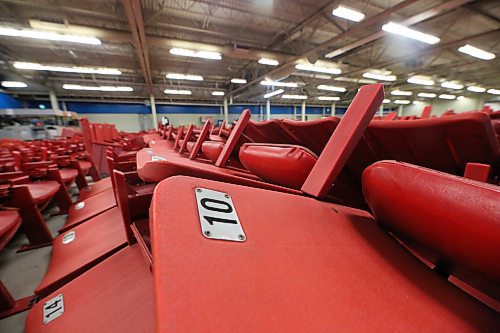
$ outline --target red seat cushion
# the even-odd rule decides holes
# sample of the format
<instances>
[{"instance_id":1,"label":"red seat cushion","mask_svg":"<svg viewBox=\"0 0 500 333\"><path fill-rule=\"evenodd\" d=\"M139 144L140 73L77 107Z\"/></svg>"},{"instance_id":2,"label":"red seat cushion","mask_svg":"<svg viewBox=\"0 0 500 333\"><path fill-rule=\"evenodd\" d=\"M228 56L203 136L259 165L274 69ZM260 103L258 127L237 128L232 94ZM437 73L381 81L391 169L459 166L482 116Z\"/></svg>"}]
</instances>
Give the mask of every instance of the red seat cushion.
<instances>
[{"instance_id":1,"label":"red seat cushion","mask_svg":"<svg viewBox=\"0 0 500 333\"><path fill-rule=\"evenodd\" d=\"M279 185L296 189L300 189L317 160L317 156L311 151L304 147L292 145L266 144L244 144L240 149L239 154L239 158L242 164L251 172L266 181Z\"/></svg>"},{"instance_id":2,"label":"red seat cushion","mask_svg":"<svg viewBox=\"0 0 500 333\"><path fill-rule=\"evenodd\" d=\"M79 161L79 165L82 171L85 175L88 173L92 165L89 161Z\"/></svg>"},{"instance_id":3,"label":"red seat cushion","mask_svg":"<svg viewBox=\"0 0 500 333\"><path fill-rule=\"evenodd\" d=\"M432 251L438 258L456 266L465 268L499 285L500 281L500 267L499 263L500 253L500 187L407 164L390 161L381 161L366 169L363 175L363 190L365 197L377 220L385 226L404 241Z\"/></svg>"},{"instance_id":4,"label":"red seat cushion","mask_svg":"<svg viewBox=\"0 0 500 333\"><path fill-rule=\"evenodd\" d=\"M78 175L78 171L77 169L73 169L70 168L66 169L60 169L59 172L64 183L69 183L73 182Z\"/></svg>"},{"instance_id":5,"label":"red seat cushion","mask_svg":"<svg viewBox=\"0 0 500 333\"><path fill-rule=\"evenodd\" d=\"M216 162L224 147L224 143L220 142L212 141L205 141L207 142L203 142L202 147L201 149L203 154L210 160L215 163Z\"/></svg>"},{"instance_id":6,"label":"red seat cushion","mask_svg":"<svg viewBox=\"0 0 500 333\"><path fill-rule=\"evenodd\" d=\"M187 143L186 148L188 152L192 152L194 148L195 144L196 143L191 141Z\"/></svg>"},{"instance_id":7,"label":"red seat cushion","mask_svg":"<svg viewBox=\"0 0 500 333\"><path fill-rule=\"evenodd\" d=\"M60 187L59 183L55 181L42 181L38 182L31 183L26 185L35 203L38 204L44 203L52 198L56 194Z\"/></svg>"},{"instance_id":8,"label":"red seat cushion","mask_svg":"<svg viewBox=\"0 0 500 333\"><path fill-rule=\"evenodd\" d=\"M2 250L7 244L14 235L18 229L21 223L21 220L18 213L15 211L0 211L0 250Z\"/></svg>"}]
</instances>

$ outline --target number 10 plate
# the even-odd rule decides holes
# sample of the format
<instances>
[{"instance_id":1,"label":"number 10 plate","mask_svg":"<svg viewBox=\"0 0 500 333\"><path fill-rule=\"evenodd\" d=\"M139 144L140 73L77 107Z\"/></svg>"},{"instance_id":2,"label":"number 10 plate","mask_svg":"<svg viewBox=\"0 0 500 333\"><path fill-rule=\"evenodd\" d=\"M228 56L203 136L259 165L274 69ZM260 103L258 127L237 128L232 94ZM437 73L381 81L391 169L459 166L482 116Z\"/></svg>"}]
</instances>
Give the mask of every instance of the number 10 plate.
<instances>
[{"instance_id":1,"label":"number 10 plate","mask_svg":"<svg viewBox=\"0 0 500 333\"><path fill-rule=\"evenodd\" d=\"M242 242L246 240L246 236L241 225L235 208L230 196L226 193L202 188L196 188L195 190L200 222L203 235L207 238L214 239Z\"/></svg>"}]
</instances>

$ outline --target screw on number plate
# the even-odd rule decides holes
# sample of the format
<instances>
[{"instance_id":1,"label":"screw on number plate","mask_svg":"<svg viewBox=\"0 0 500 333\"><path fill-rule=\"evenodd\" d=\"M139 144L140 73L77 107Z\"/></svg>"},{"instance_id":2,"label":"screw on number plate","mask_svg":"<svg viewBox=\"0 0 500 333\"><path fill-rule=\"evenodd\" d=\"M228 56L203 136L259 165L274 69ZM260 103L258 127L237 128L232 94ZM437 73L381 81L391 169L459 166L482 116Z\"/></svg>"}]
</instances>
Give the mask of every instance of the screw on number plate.
<instances>
[{"instance_id":1,"label":"screw on number plate","mask_svg":"<svg viewBox=\"0 0 500 333\"><path fill-rule=\"evenodd\" d=\"M202 190L198 188L198 189L195 190L200 193L202 192Z\"/></svg>"},{"instance_id":2,"label":"screw on number plate","mask_svg":"<svg viewBox=\"0 0 500 333\"><path fill-rule=\"evenodd\" d=\"M244 240L245 238L245 236L241 234L239 236L238 234L238 238L241 240Z\"/></svg>"},{"instance_id":3,"label":"screw on number plate","mask_svg":"<svg viewBox=\"0 0 500 333\"><path fill-rule=\"evenodd\" d=\"M226 197L224 198L229 198L231 197L227 194L223 195Z\"/></svg>"},{"instance_id":4,"label":"screw on number plate","mask_svg":"<svg viewBox=\"0 0 500 333\"><path fill-rule=\"evenodd\" d=\"M204 233L208 238L211 234L211 232L207 230L207 231L204 232Z\"/></svg>"}]
</instances>

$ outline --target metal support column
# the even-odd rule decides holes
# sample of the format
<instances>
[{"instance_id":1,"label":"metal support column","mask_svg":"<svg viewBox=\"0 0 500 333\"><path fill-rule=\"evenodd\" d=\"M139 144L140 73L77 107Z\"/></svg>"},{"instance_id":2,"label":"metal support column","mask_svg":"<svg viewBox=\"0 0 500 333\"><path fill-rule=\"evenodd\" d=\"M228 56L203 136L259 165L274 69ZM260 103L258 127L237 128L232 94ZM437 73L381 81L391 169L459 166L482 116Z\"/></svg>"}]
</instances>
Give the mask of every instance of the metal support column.
<instances>
[{"instance_id":1,"label":"metal support column","mask_svg":"<svg viewBox=\"0 0 500 333\"><path fill-rule=\"evenodd\" d=\"M383 116L383 114L384 104L382 103L379 108L379 116Z\"/></svg>"},{"instance_id":2,"label":"metal support column","mask_svg":"<svg viewBox=\"0 0 500 333\"><path fill-rule=\"evenodd\" d=\"M51 104L51 108L54 110L59 110L59 107L57 97L54 91L51 90L49 93L50 102Z\"/></svg>"},{"instance_id":3,"label":"metal support column","mask_svg":"<svg viewBox=\"0 0 500 333\"><path fill-rule=\"evenodd\" d=\"M401 104L398 108L398 117L402 117L403 115L403 107Z\"/></svg>"},{"instance_id":4,"label":"metal support column","mask_svg":"<svg viewBox=\"0 0 500 333\"><path fill-rule=\"evenodd\" d=\"M331 116L335 116L336 112L336 104L334 101L331 106Z\"/></svg>"},{"instance_id":5,"label":"metal support column","mask_svg":"<svg viewBox=\"0 0 500 333\"><path fill-rule=\"evenodd\" d=\"M270 120L271 118L270 101L269 97L266 101L266 120Z\"/></svg>"},{"instance_id":6,"label":"metal support column","mask_svg":"<svg viewBox=\"0 0 500 333\"><path fill-rule=\"evenodd\" d=\"M158 125L158 121L157 117L156 108L155 99L153 94L151 94L150 97L150 103L152 114L153 129L156 129Z\"/></svg>"},{"instance_id":7,"label":"metal support column","mask_svg":"<svg viewBox=\"0 0 500 333\"><path fill-rule=\"evenodd\" d=\"M301 107L301 120L304 121L306 120L306 103L307 102L303 101Z\"/></svg>"},{"instance_id":8,"label":"metal support column","mask_svg":"<svg viewBox=\"0 0 500 333\"><path fill-rule=\"evenodd\" d=\"M228 101L226 96L225 95L223 104L224 114L224 118L226 125L229 125L228 116Z\"/></svg>"}]
</instances>

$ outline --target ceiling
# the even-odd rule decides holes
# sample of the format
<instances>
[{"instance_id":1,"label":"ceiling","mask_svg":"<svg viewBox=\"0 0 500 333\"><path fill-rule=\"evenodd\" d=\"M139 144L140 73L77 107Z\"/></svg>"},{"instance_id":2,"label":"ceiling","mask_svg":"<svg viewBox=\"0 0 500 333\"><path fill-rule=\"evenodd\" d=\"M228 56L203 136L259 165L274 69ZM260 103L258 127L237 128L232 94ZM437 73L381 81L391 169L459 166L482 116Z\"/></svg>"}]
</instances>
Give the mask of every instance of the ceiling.
<instances>
[{"instance_id":1,"label":"ceiling","mask_svg":"<svg viewBox=\"0 0 500 333\"><path fill-rule=\"evenodd\" d=\"M486 100L495 100L499 95L473 93L464 89L450 90L440 86L441 80L456 81L466 86L475 85L500 89L500 0L468 0L366 0L334 1L308 0L207 0L201 1L155 0L38 0L34 1L0 0L0 26L5 27L56 31L60 33L94 36L101 40L102 45L91 45L16 37L0 36L0 80L24 81L28 88L4 88L9 92L29 98L47 98L50 89L62 100L143 101L153 94L157 101L174 102L221 103L223 98L210 95L214 90L221 90L236 103L259 103L265 101L263 94L274 89L258 84L265 79L299 83L297 88L285 88L286 94L307 95L307 104L331 104L317 99L319 95L339 96L340 104L349 102L360 85L371 82L361 75L373 69L383 70L397 76L397 80L385 83L387 92L397 89L413 91L412 100L416 100L419 92L447 93L466 96L481 96ZM122 75L82 74L17 69L12 65L17 61L39 63L45 65L62 65L117 68ZM381 27L390 21L404 23L411 28L439 37L440 43L431 45L382 31ZM343 72L338 75L325 76L295 69L295 65L307 61L318 64L325 61ZM169 52L173 47L222 53L222 60L211 60L173 55ZM127 86L133 88L132 92L75 91L63 89L62 84L97 86ZM364 13L366 19L356 23L332 15L332 10L342 4ZM456 50L467 43L497 55L496 59L485 61L461 53ZM409 84L406 79L413 75L424 75L437 82L432 86ZM172 80L165 77L168 72L203 76L203 81ZM347 89L342 93L317 90L319 84L341 86ZM191 96L163 94L165 89L187 89L193 91ZM263 57L279 60L279 66L267 66L257 62ZM231 78L245 78L246 84L231 84ZM277 96L272 99L273 103L294 102ZM333 52L333 59L324 57Z\"/></svg>"}]
</instances>

